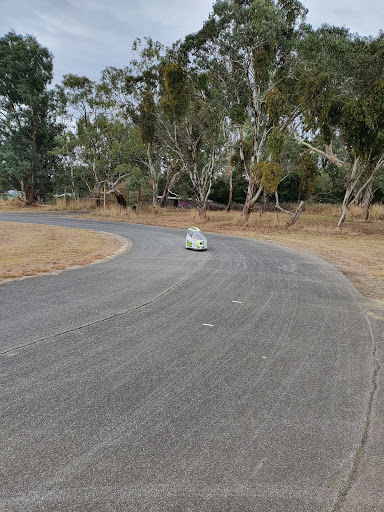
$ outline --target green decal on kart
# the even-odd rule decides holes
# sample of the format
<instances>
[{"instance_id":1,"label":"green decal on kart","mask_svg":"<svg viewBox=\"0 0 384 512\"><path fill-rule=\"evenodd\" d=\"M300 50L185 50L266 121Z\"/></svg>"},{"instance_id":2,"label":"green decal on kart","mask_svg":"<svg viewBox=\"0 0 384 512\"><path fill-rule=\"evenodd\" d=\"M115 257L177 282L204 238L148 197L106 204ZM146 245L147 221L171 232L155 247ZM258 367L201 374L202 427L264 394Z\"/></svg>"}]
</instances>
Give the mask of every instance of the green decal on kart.
<instances>
[{"instance_id":1,"label":"green decal on kart","mask_svg":"<svg viewBox=\"0 0 384 512\"><path fill-rule=\"evenodd\" d=\"M207 241L202 231L198 228L193 226L188 228L186 238L186 242L185 247L188 248L198 250L206 250L208 246Z\"/></svg>"}]
</instances>

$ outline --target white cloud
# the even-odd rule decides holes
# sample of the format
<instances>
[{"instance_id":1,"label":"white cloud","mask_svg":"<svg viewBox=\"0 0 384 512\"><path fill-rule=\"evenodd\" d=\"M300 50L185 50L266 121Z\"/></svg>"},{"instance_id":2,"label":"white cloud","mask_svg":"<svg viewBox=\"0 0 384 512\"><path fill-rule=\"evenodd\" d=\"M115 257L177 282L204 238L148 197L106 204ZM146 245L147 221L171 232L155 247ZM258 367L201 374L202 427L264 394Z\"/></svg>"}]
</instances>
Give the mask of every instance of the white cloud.
<instances>
[{"instance_id":1,"label":"white cloud","mask_svg":"<svg viewBox=\"0 0 384 512\"><path fill-rule=\"evenodd\" d=\"M128 64L131 58L130 52L133 40L137 37L150 36L154 39L168 45L187 34L198 30L211 11L212 0L113 0L25 0L2 0L2 8L0 22L0 36L12 29L21 34L34 34L41 44L48 47L55 57L54 64L55 80L59 81L64 73L84 74L93 79L98 79L101 71L108 65L123 66ZM367 0L363 2L355 0L305 0L305 4L309 9L308 22L316 27L325 22L346 27L363 35L371 34L376 35L379 29L382 18L380 0Z\"/></svg>"},{"instance_id":2,"label":"white cloud","mask_svg":"<svg viewBox=\"0 0 384 512\"><path fill-rule=\"evenodd\" d=\"M352 32L356 32L363 36L370 35L376 35L383 28L382 5L381 0L367 0L363 1L353 0L305 0L305 6L309 9L308 22L317 27L323 23L349 28Z\"/></svg>"}]
</instances>

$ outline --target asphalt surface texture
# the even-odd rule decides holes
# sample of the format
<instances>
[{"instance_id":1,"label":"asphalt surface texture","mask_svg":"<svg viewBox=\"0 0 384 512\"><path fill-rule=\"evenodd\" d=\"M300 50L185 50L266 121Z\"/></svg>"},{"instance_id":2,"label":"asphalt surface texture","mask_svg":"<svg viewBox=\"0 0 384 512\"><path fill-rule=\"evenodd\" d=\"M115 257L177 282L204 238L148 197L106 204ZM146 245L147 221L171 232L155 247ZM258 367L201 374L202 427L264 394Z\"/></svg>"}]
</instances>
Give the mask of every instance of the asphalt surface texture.
<instances>
[{"instance_id":1,"label":"asphalt surface texture","mask_svg":"<svg viewBox=\"0 0 384 512\"><path fill-rule=\"evenodd\" d=\"M268 243L208 233L209 251L197 252L184 249L186 230L84 220L56 214L0 214L0 221L32 222L107 231L130 239L133 245L126 253L103 263L64 272L0 284L0 467L0 512L194 511L221 512L384 511L384 415L382 371L383 347L383 314L373 308L331 264L314 257Z\"/></svg>"}]
</instances>

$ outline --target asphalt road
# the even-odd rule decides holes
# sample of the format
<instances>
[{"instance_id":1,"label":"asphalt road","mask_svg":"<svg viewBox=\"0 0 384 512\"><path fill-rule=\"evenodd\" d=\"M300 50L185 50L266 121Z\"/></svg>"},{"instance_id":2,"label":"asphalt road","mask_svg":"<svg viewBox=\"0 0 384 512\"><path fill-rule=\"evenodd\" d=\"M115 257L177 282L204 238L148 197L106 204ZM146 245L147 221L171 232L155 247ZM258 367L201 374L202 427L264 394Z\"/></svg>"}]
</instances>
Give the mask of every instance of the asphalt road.
<instances>
[{"instance_id":1,"label":"asphalt road","mask_svg":"<svg viewBox=\"0 0 384 512\"><path fill-rule=\"evenodd\" d=\"M0 285L0 369L1 373L0 418L1 512L61 511L181 511L295 512L308 511L384 511L384 498L378 489L383 458L380 422L382 336L372 323L360 295L333 266L317 258L263 242L208 234L209 251L198 253L184 249L185 231L136 225L90 221L55 215L0 214L0 219L89 228L112 232L132 240L132 247L126 253L101 264Z\"/></svg>"}]
</instances>

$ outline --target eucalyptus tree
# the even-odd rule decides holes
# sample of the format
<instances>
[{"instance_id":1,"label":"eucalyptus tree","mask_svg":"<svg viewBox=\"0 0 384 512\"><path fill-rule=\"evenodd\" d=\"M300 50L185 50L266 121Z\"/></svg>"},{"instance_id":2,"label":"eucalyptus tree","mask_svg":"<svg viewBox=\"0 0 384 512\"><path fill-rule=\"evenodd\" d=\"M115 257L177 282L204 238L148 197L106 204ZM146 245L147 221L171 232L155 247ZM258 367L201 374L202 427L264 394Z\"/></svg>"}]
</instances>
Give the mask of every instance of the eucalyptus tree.
<instances>
[{"instance_id":1,"label":"eucalyptus tree","mask_svg":"<svg viewBox=\"0 0 384 512\"><path fill-rule=\"evenodd\" d=\"M47 89L53 77L53 58L48 49L41 46L35 38L29 35L23 36L10 32L0 39L0 180L4 186L13 186L21 189L24 199L31 203L44 194L51 186L51 176L55 173L56 159L50 152L54 145L54 140L63 128L56 120L56 99L54 91Z\"/></svg>"},{"instance_id":2,"label":"eucalyptus tree","mask_svg":"<svg viewBox=\"0 0 384 512\"><path fill-rule=\"evenodd\" d=\"M82 178L91 194L95 197L97 206L101 204L101 196L114 193L118 198L121 194L117 185L130 174L122 156L117 163L115 156L122 153L121 145L127 145L129 134L121 138L121 125L114 117L112 111L112 104L109 100L102 85L94 82L84 76L66 75L63 81L63 92L62 96L64 104L74 115L76 127L76 147L75 154L83 169ZM115 158L110 158L113 153ZM115 150L118 145L119 151Z\"/></svg>"},{"instance_id":3,"label":"eucalyptus tree","mask_svg":"<svg viewBox=\"0 0 384 512\"><path fill-rule=\"evenodd\" d=\"M103 82L114 92L115 105L130 118L137 128L143 145L145 158L140 157L140 163L148 168L152 184L153 205L157 205L158 183L161 175L165 177L162 204L166 203L167 196L182 174L187 172L191 178L198 200L199 210L204 216L216 162L217 150L217 140L222 132L222 118L218 119L219 103L215 103L212 85L207 79L206 75L178 62L180 53L178 44L164 52L163 46L147 37L144 46L139 39L134 43L134 49L138 55L126 69L107 68L103 74Z\"/></svg>"},{"instance_id":4,"label":"eucalyptus tree","mask_svg":"<svg viewBox=\"0 0 384 512\"><path fill-rule=\"evenodd\" d=\"M191 52L200 67L212 71L222 92L222 98L227 110L229 120L238 132L239 145L239 154L243 173L248 183L247 196L242 214L247 218L264 187L259 170L260 162L272 160L268 148L268 138L274 130L284 131L298 114L298 99L295 95L294 72L296 64L295 43L297 36L297 28L306 13L301 3L295 0L279 1L265 0L235 1L225 0L214 3L212 13L202 29L197 33L187 37L185 45L187 51ZM245 139L245 127L247 123L250 127L250 138L252 142L251 158L246 162L244 151Z\"/></svg>"},{"instance_id":5,"label":"eucalyptus tree","mask_svg":"<svg viewBox=\"0 0 384 512\"><path fill-rule=\"evenodd\" d=\"M302 145L343 170L345 174L345 192L338 227L342 226L349 207L384 169L384 34L374 37L362 38L355 34L351 34L345 29L325 25L314 32L309 26L299 49L303 66L301 85L301 103L302 121L300 129ZM339 150L335 154L334 147L336 141Z\"/></svg>"},{"instance_id":6,"label":"eucalyptus tree","mask_svg":"<svg viewBox=\"0 0 384 512\"><path fill-rule=\"evenodd\" d=\"M163 135L163 142L169 152L180 165L180 172L185 171L189 175L197 201L199 214L205 217L214 174L219 165L224 152L226 136L226 116L222 106L221 95L210 73L200 71L196 66L192 66L184 62L184 66L179 62L173 62L164 68L164 85L165 93L161 103L164 114L161 119L161 131Z\"/></svg>"},{"instance_id":7,"label":"eucalyptus tree","mask_svg":"<svg viewBox=\"0 0 384 512\"><path fill-rule=\"evenodd\" d=\"M109 194L113 194L120 205L126 206L126 200L123 194L120 190L119 185L125 182L137 168L137 159L139 154L142 154L142 150L140 138L138 131L133 125L118 119L112 119L106 135L107 139L107 143L105 149L100 158L100 166L104 172L104 197Z\"/></svg>"},{"instance_id":8,"label":"eucalyptus tree","mask_svg":"<svg viewBox=\"0 0 384 512\"><path fill-rule=\"evenodd\" d=\"M111 67L106 68L102 74L102 82L104 89L108 92L118 116L128 122L128 125L133 123L138 131L142 145L142 150L138 151L136 165L145 166L149 173L152 185L152 201L154 208L157 203L159 177L163 170L164 156L158 134L158 120L159 110L158 105L160 97L161 79L161 64L164 48L160 43L147 36L144 43L139 39L134 40L133 52L138 56L131 61L129 66L122 69Z\"/></svg>"},{"instance_id":9,"label":"eucalyptus tree","mask_svg":"<svg viewBox=\"0 0 384 512\"><path fill-rule=\"evenodd\" d=\"M52 153L56 155L61 161L61 165L59 171L55 173L54 182L57 193L62 191L66 194L68 189L74 198L79 197L79 191L78 174L76 171L78 170L76 153L77 145L77 136L69 130L68 130L63 134L55 139L55 146L52 150Z\"/></svg>"}]
</instances>

